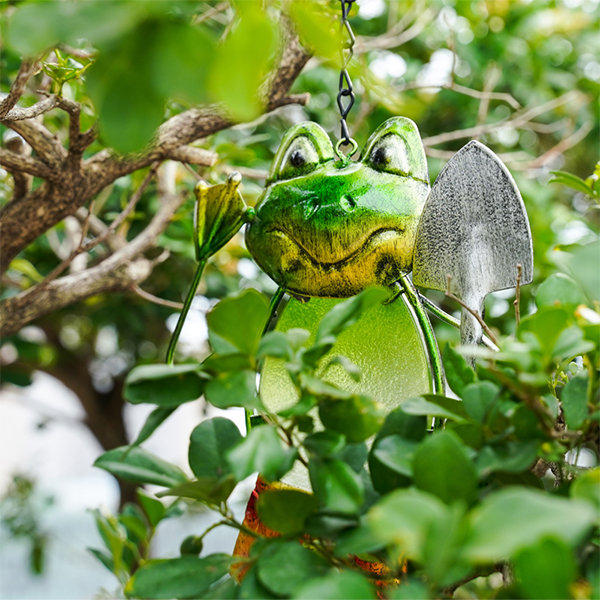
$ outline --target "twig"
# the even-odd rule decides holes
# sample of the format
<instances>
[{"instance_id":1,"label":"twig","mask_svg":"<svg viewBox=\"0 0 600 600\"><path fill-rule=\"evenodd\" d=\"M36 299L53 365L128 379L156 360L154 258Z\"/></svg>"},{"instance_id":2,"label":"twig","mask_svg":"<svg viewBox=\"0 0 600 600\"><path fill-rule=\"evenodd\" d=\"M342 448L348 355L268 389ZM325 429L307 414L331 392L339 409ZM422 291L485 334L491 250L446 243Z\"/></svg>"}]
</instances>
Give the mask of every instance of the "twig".
<instances>
[{"instance_id":1,"label":"twig","mask_svg":"<svg viewBox=\"0 0 600 600\"><path fill-rule=\"evenodd\" d=\"M16 104L21 97L24 91L26 85L31 76L36 72L39 67L39 61L29 59L22 62L16 77L7 96L0 102L0 120L4 119L9 112Z\"/></svg>"},{"instance_id":2,"label":"twig","mask_svg":"<svg viewBox=\"0 0 600 600\"><path fill-rule=\"evenodd\" d=\"M39 102L27 108L15 107L8 112L2 119L5 121L16 121L34 118L49 111L58 105L59 101L56 95L51 95Z\"/></svg>"},{"instance_id":3,"label":"twig","mask_svg":"<svg viewBox=\"0 0 600 600\"><path fill-rule=\"evenodd\" d=\"M501 73L499 68L495 64L491 64L488 68L485 77L483 91L486 95L481 99L478 110L477 121L477 125L482 125L486 120L489 110L490 101L491 99L490 94L496 86L500 79Z\"/></svg>"},{"instance_id":4,"label":"twig","mask_svg":"<svg viewBox=\"0 0 600 600\"><path fill-rule=\"evenodd\" d=\"M56 267L36 286L39 290L43 289L69 266L77 256L85 252L88 252L101 243L114 233L130 214L141 197L143 192L154 176L159 165L155 163L148 173L146 177L132 196L126 207L102 233L87 243L83 243L89 229L91 210L89 211L83 223L81 240L78 246Z\"/></svg>"},{"instance_id":5,"label":"twig","mask_svg":"<svg viewBox=\"0 0 600 600\"><path fill-rule=\"evenodd\" d=\"M562 153L566 150L573 147L586 137L593 128L595 124L591 121L586 121L580 128L567 137L562 139L562 140L546 152L529 164L528 167L532 169L539 168L556 156Z\"/></svg>"},{"instance_id":6,"label":"twig","mask_svg":"<svg viewBox=\"0 0 600 600\"><path fill-rule=\"evenodd\" d=\"M490 339L494 344L498 345L498 341L493 332L489 328L485 322L480 314L475 310L470 307L454 294L450 289L452 277L449 273L447 276L447 288L444 294L449 298L457 302L461 307L465 309L474 316Z\"/></svg>"},{"instance_id":7,"label":"twig","mask_svg":"<svg viewBox=\"0 0 600 600\"><path fill-rule=\"evenodd\" d=\"M226 10L229 6L229 2L221 2L215 6L208 9L200 15L196 16L193 21L193 25L197 25L213 17Z\"/></svg>"},{"instance_id":8,"label":"twig","mask_svg":"<svg viewBox=\"0 0 600 600\"><path fill-rule=\"evenodd\" d=\"M521 289L522 269L522 265L519 263L517 266L516 292L516 296L513 303L515 311L515 320L517 327L520 323L520 295Z\"/></svg>"},{"instance_id":9,"label":"twig","mask_svg":"<svg viewBox=\"0 0 600 600\"><path fill-rule=\"evenodd\" d=\"M144 290L138 285L135 285L130 288L135 294L148 301L158 305L168 307L180 311L183 309L184 305L183 303L167 300L154 295Z\"/></svg>"},{"instance_id":10,"label":"twig","mask_svg":"<svg viewBox=\"0 0 600 600\"><path fill-rule=\"evenodd\" d=\"M422 139L425 146L431 146L438 145L449 141L453 141L461 139L477 137L495 130L502 125L510 125L517 127L524 125L540 115L553 110L572 101L581 95L579 91L571 91L552 100L532 108L519 112L512 116L495 122L449 132Z\"/></svg>"}]
</instances>

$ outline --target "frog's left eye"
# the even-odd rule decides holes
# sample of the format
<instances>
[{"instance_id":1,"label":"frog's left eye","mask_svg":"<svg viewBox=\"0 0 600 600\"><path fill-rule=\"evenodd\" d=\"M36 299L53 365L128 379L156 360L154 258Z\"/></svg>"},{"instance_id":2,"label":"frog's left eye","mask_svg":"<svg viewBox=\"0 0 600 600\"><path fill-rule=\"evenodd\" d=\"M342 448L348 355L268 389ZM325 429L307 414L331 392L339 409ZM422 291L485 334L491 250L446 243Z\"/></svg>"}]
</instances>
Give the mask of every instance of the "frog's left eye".
<instances>
[{"instance_id":1,"label":"frog's left eye","mask_svg":"<svg viewBox=\"0 0 600 600\"><path fill-rule=\"evenodd\" d=\"M319 157L316 149L307 136L299 136L292 142L283 156L279 170L277 174L277 179L287 179L305 174L316 168L319 162Z\"/></svg>"},{"instance_id":2,"label":"frog's left eye","mask_svg":"<svg viewBox=\"0 0 600 600\"><path fill-rule=\"evenodd\" d=\"M365 162L370 166L376 170L390 172L396 174L405 176L410 175L410 170L408 153L403 139L399 136L393 133L389 133L376 142L371 149Z\"/></svg>"}]
</instances>

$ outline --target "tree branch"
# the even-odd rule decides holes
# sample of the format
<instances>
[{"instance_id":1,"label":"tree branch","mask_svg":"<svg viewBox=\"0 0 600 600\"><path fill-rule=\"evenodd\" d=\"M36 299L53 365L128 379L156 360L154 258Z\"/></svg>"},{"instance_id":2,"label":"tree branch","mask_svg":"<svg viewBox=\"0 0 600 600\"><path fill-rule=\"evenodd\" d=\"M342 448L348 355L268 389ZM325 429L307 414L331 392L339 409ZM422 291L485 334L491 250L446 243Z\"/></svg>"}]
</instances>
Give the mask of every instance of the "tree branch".
<instances>
[{"instance_id":1,"label":"tree branch","mask_svg":"<svg viewBox=\"0 0 600 600\"><path fill-rule=\"evenodd\" d=\"M132 156L117 156L106 149L81 163L80 158L81 144L93 141L94 131L81 134L80 145L68 150L42 125L33 120L9 121L4 123L25 138L43 162L57 173L34 191L3 206L0 210L0 225L2 229L0 240L1 273L5 271L13 258L30 243L67 216L74 213L102 189L118 178L156 162L171 158L179 161L184 153L186 160L192 158L195 164L211 165L212 156L186 147L191 143L234 125L219 107L208 106L189 110L172 117L159 127L154 141L146 152ZM288 90L308 59L308 55L296 38L290 35L282 52L279 66L270 83L266 111L294 102L307 103L307 95L287 97ZM63 103L62 108L68 111L70 107Z\"/></svg>"},{"instance_id":2,"label":"tree branch","mask_svg":"<svg viewBox=\"0 0 600 600\"><path fill-rule=\"evenodd\" d=\"M0 102L0 120L4 119L7 114L11 111L21 97L28 81L31 77L39 68L39 61L30 59L27 59L22 62L16 77L7 96Z\"/></svg>"},{"instance_id":3,"label":"tree branch","mask_svg":"<svg viewBox=\"0 0 600 600\"><path fill-rule=\"evenodd\" d=\"M29 156L25 156L4 148L0 148L0 164L8 171L12 173L17 172L26 173L50 180L57 178L57 173L43 162L35 158Z\"/></svg>"},{"instance_id":4,"label":"tree branch","mask_svg":"<svg viewBox=\"0 0 600 600\"><path fill-rule=\"evenodd\" d=\"M159 210L144 231L125 246L94 267L78 273L68 275L44 285L37 285L13 297L6 299L0 306L0 337L14 334L31 321L71 304L97 294L109 291L126 291L144 281L152 271L155 261L143 257L143 253L153 247L157 238L167 226L175 212L183 202L183 196L171 195L165 198Z\"/></svg>"}]
</instances>

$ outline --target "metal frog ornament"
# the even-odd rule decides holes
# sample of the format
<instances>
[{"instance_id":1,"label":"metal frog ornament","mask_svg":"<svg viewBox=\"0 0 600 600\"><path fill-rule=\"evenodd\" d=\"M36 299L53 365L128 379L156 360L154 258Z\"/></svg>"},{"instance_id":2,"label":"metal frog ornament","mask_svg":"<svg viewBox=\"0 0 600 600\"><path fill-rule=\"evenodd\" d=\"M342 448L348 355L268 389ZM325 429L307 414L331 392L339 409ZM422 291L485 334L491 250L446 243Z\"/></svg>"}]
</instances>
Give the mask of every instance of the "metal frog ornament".
<instances>
[{"instance_id":1,"label":"metal frog ornament","mask_svg":"<svg viewBox=\"0 0 600 600\"><path fill-rule=\"evenodd\" d=\"M280 287L271 305L279 331L301 326L314 334L322 317L337 303L375 284L392 289L391 298L368 309L359 320L340 335L331 353L347 356L361 371L360 381L353 380L341 367L329 369L325 378L349 392L370 395L390 411L411 396L432 392L444 393L443 369L435 337L424 306L451 323L453 319L419 294L415 286L453 292L464 304L460 326L462 343L475 344L482 340L481 319L484 297L490 292L531 282L533 269L532 242L527 216L518 190L506 167L488 148L472 140L452 157L430 189L424 148L415 123L404 117L393 117L381 125L368 139L359 161L353 161L332 144L326 132L314 122L296 124L285 135L276 154L266 187L255 209L246 209L238 190L240 175L232 175L227 183L209 187L201 181L196 191L197 253L200 265L169 350L168 361L172 362L175 343L207 258L216 251L246 222L246 244L255 261ZM294 404L298 398L281 360L266 359L261 370L260 395L268 411L277 412ZM261 481L247 508L246 524L262 534L269 535L254 511L256 496L265 485ZM308 489L307 475L292 471L284 483ZM235 553L246 556L251 540L240 535Z\"/></svg>"}]
</instances>

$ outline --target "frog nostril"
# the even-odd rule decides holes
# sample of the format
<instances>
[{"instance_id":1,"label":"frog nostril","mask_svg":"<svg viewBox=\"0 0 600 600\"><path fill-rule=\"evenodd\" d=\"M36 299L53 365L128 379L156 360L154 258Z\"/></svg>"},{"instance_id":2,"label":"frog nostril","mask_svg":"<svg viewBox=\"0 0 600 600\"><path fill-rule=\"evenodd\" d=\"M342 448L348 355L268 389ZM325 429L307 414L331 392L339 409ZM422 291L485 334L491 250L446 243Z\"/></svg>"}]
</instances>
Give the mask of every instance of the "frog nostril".
<instances>
[{"instance_id":1,"label":"frog nostril","mask_svg":"<svg viewBox=\"0 0 600 600\"><path fill-rule=\"evenodd\" d=\"M353 210L356 206L356 202L354 200L350 195L345 194L341 196L340 200L340 204L341 208L347 212L349 212Z\"/></svg>"}]
</instances>

